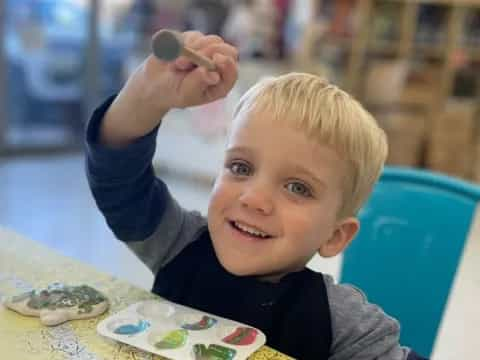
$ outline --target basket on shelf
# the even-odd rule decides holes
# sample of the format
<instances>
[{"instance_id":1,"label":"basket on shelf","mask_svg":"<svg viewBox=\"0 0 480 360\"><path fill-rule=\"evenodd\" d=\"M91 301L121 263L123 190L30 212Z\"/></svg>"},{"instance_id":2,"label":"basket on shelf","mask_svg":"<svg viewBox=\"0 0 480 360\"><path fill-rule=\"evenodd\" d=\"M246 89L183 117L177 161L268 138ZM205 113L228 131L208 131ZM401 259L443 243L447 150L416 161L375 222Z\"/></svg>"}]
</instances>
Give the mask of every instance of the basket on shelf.
<instances>
[{"instance_id":1,"label":"basket on shelf","mask_svg":"<svg viewBox=\"0 0 480 360\"><path fill-rule=\"evenodd\" d=\"M454 100L448 102L443 112L433 111L431 119L431 130L429 135L427 157L427 165L430 169L465 178L471 178L472 174L472 161L474 160L475 138L474 134L475 130L475 103L472 101L466 101Z\"/></svg>"},{"instance_id":2,"label":"basket on shelf","mask_svg":"<svg viewBox=\"0 0 480 360\"><path fill-rule=\"evenodd\" d=\"M389 147L389 151L387 161L388 164L396 165L411 166L415 167L420 165L422 161L425 139L426 119L423 113L403 110L387 111L379 112L375 114L377 120L379 124L384 130L387 136Z\"/></svg>"}]
</instances>

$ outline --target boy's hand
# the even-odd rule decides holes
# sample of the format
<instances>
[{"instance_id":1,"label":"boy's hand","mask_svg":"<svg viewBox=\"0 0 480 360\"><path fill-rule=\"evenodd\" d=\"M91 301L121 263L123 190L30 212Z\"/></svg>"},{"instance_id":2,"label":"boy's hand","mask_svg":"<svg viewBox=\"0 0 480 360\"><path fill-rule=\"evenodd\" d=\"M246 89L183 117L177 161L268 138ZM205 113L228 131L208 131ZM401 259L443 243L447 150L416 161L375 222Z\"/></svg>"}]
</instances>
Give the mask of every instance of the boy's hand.
<instances>
[{"instance_id":1,"label":"boy's hand","mask_svg":"<svg viewBox=\"0 0 480 360\"><path fill-rule=\"evenodd\" d=\"M189 107L204 104L225 97L233 86L237 78L237 64L238 52L236 48L226 43L218 35L207 35L194 31L190 31L182 34L185 46L213 60L216 66L216 71L209 71L203 67L198 67L192 63L185 57L181 57L172 62L164 62L157 59L154 55L150 55L145 62L142 70L144 78L146 93L152 102L157 102L163 109Z\"/></svg>"},{"instance_id":2,"label":"boy's hand","mask_svg":"<svg viewBox=\"0 0 480 360\"><path fill-rule=\"evenodd\" d=\"M186 57L181 57L172 62L165 62L158 59L152 54L141 64L131 76L108 110L101 127L101 142L113 146L122 146L149 132L158 125L162 118L170 109L201 105L225 97L232 88L237 78L238 71L237 66L238 52L236 48L224 42L218 35L204 35L200 32L190 31L182 34L186 46L213 60L216 66L216 71L208 71L204 68L195 66Z\"/></svg>"}]
</instances>

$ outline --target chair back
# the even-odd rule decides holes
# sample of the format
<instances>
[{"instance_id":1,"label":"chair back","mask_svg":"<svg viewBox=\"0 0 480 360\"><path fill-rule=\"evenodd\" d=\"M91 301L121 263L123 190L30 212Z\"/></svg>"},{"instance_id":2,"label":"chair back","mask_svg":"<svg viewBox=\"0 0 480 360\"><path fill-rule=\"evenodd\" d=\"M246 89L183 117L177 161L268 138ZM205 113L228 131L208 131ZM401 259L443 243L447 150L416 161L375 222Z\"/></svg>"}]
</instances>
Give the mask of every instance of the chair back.
<instances>
[{"instance_id":1,"label":"chair back","mask_svg":"<svg viewBox=\"0 0 480 360\"><path fill-rule=\"evenodd\" d=\"M453 281L480 197L480 187L462 180L427 171L396 167L386 167L370 198L360 212L361 230L344 254L341 273L341 282L356 285L366 293L369 301L382 307L386 313L398 319L401 325L401 344L412 348L424 356L430 356Z\"/></svg>"}]
</instances>

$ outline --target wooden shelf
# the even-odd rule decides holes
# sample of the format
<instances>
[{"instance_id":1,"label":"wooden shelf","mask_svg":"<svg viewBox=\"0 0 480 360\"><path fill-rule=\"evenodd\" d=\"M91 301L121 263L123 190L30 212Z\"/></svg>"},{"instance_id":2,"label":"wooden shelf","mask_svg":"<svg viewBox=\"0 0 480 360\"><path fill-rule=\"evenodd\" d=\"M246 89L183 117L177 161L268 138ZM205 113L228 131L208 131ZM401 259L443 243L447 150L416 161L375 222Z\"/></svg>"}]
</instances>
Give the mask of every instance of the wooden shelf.
<instances>
[{"instance_id":1,"label":"wooden shelf","mask_svg":"<svg viewBox=\"0 0 480 360\"><path fill-rule=\"evenodd\" d=\"M385 40L378 40L376 41L372 41L369 45L369 50L368 48L369 53L378 54L376 55L392 56L397 55L399 50L399 46L398 41L394 42Z\"/></svg>"},{"instance_id":2,"label":"wooden shelf","mask_svg":"<svg viewBox=\"0 0 480 360\"><path fill-rule=\"evenodd\" d=\"M418 43L414 43L416 44L413 44L413 52L417 54L419 54L428 58L438 59L442 59L445 55L445 46L443 45Z\"/></svg>"},{"instance_id":3,"label":"wooden shelf","mask_svg":"<svg viewBox=\"0 0 480 360\"><path fill-rule=\"evenodd\" d=\"M325 34L320 31L313 31L318 24L313 21L311 25L313 30L309 32L311 36L310 43L314 44L315 40L321 44L337 46L342 49L349 50L347 67L344 73L344 81L341 86L361 99L364 79L362 71L370 57L385 57L402 60L423 58L428 62L437 62L441 69L438 76L438 86L433 89L435 106L442 107L448 99L453 88L455 73L455 54L460 50L464 50L472 61L480 61L480 46L470 46L461 44L465 28L466 20L470 12L480 10L480 0L357 0L356 12L357 26L356 33L351 37L343 37L330 34ZM445 6L445 18L441 30L443 34L442 41L437 43L417 42L419 8L423 4L436 4ZM373 30L377 7L387 2L393 2L398 3L398 22L399 27L398 36L391 40L373 39ZM311 0L313 4L318 4L316 0Z\"/></svg>"},{"instance_id":4,"label":"wooden shelf","mask_svg":"<svg viewBox=\"0 0 480 360\"><path fill-rule=\"evenodd\" d=\"M439 60L445 57L445 47L442 45L435 45L429 44L414 43L412 46L412 55L418 54L424 57L432 59L437 59ZM399 54L400 49L400 45L398 42L380 41L375 41L370 44L368 49L369 53L373 54L389 56L394 56Z\"/></svg>"},{"instance_id":5,"label":"wooden shelf","mask_svg":"<svg viewBox=\"0 0 480 360\"><path fill-rule=\"evenodd\" d=\"M309 40L329 46L333 45L350 50L347 55L342 53L342 59L347 59L347 65L339 69L341 76L335 79L347 91L351 93L371 110L383 115L397 112L419 117L425 124L424 152L429 155L435 150L432 146L435 140L432 129L438 128L441 115L448 111L452 112L452 94L459 95L458 78L458 54L464 55L477 67L480 63L480 45L469 38L475 29L467 29L470 13L480 11L480 0L357 0L355 9L356 29L352 38L339 37L318 32ZM418 20L424 4L438 5L442 7L442 23L434 34L421 34L422 29L430 31L420 25ZM385 13L389 26L392 22L396 31L376 31L375 20L380 8L387 2L394 2L395 13ZM453 130L460 126L462 119L461 112L466 108L462 105L448 121ZM479 111L480 93L475 97L469 87L468 100L472 102L473 111ZM476 167L480 168L480 141L476 141L477 161ZM437 163L437 170L447 171L451 163L444 162L441 169ZM403 152L405 144L397 143L397 149ZM451 137L449 131L443 130L444 135ZM463 150L462 158L471 150ZM316 4L321 3L316 0L310 0ZM381 39L382 33L388 39ZM480 84L475 79L477 88ZM469 143L462 140L461 144ZM477 182L480 178L477 173Z\"/></svg>"},{"instance_id":6,"label":"wooden shelf","mask_svg":"<svg viewBox=\"0 0 480 360\"><path fill-rule=\"evenodd\" d=\"M336 45L340 47L346 48L350 48L352 44L352 37L344 37L331 34L324 34L320 39L320 41L325 43L329 45Z\"/></svg>"},{"instance_id":7,"label":"wooden shelf","mask_svg":"<svg viewBox=\"0 0 480 360\"><path fill-rule=\"evenodd\" d=\"M471 59L471 60L476 61L480 61L480 47L475 47L477 48L472 48L468 50L468 53Z\"/></svg>"}]
</instances>

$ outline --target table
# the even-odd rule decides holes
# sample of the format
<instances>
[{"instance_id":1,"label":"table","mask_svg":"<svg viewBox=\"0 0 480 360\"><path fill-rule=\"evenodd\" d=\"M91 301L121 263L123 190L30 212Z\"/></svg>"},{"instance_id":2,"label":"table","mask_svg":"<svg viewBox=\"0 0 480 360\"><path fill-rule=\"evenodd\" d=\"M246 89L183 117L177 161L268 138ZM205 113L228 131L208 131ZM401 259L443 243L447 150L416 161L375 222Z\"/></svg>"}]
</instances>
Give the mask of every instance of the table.
<instances>
[{"instance_id":1,"label":"table","mask_svg":"<svg viewBox=\"0 0 480 360\"><path fill-rule=\"evenodd\" d=\"M158 360L163 358L105 338L96 333L96 325L106 317L138 301L157 298L157 296L112 276L98 271L73 259L65 257L12 231L0 227L0 300L22 292L44 287L53 282L62 282L73 285L88 284L103 292L110 299L110 309L106 314L94 319L71 321L55 327L46 327L41 325L38 318L24 317L0 305L0 347L2 359L29 360L98 360L102 359L115 360ZM250 360L287 360L291 358L265 346L250 357Z\"/></svg>"}]
</instances>

